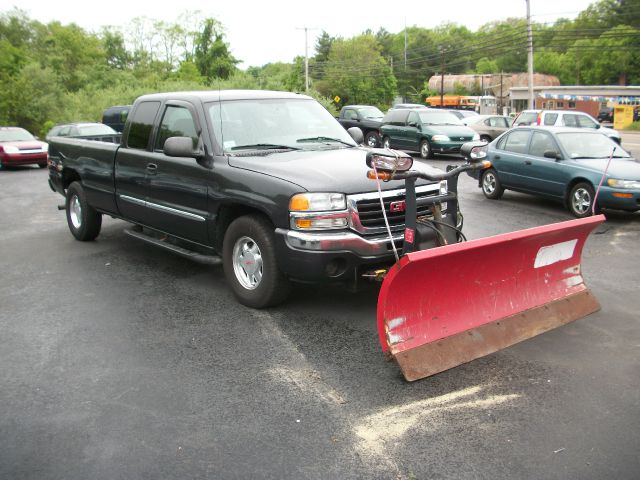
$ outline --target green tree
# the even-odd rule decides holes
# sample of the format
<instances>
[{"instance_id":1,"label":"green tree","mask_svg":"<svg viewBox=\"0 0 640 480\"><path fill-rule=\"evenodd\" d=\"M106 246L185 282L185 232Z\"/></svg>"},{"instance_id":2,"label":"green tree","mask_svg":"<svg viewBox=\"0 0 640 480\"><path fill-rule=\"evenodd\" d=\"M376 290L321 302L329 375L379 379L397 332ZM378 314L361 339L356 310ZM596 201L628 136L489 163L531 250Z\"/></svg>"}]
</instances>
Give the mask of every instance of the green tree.
<instances>
[{"instance_id":1,"label":"green tree","mask_svg":"<svg viewBox=\"0 0 640 480\"><path fill-rule=\"evenodd\" d=\"M204 27L200 35L197 40L195 50L195 63L199 70L202 76L206 78L209 82L216 78L227 79L236 69L236 65L240 62L232 56L227 45L224 41L221 24L215 19L211 18L207 18L204 22Z\"/></svg>"},{"instance_id":2,"label":"green tree","mask_svg":"<svg viewBox=\"0 0 640 480\"><path fill-rule=\"evenodd\" d=\"M334 40L326 67L326 79L329 96L340 96L343 103L370 103L376 105L385 106L389 104L396 92L396 81L389 66L380 53L380 47L373 35L361 35L348 40Z\"/></svg>"}]
</instances>

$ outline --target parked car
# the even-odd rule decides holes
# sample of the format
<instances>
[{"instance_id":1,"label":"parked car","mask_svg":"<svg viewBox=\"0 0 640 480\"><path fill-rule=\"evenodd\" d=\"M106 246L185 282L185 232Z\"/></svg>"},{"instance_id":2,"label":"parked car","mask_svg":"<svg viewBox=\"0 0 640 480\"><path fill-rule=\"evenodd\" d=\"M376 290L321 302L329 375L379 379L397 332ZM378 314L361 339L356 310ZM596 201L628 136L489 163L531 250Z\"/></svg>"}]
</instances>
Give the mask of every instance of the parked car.
<instances>
[{"instance_id":1,"label":"parked car","mask_svg":"<svg viewBox=\"0 0 640 480\"><path fill-rule=\"evenodd\" d=\"M364 137L364 144L370 147L378 147L381 143L379 135L379 128L384 115L376 106L356 105L349 105L342 108L337 119L346 130L352 127L357 127L362 130Z\"/></svg>"},{"instance_id":2,"label":"parked car","mask_svg":"<svg viewBox=\"0 0 640 480\"><path fill-rule=\"evenodd\" d=\"M0 127L0 169L6 166L12 166L36 164L41 168L47 167L48 152L48 144L39 140L26 130L18 127Z\"/></svg>"},{"instance_id":3,"label":"parked car","mask_svg":"<svg viewBox=\"0 0 640 480\"><path fill-rule=\"evenodd\" d=\"M69 137L105 141L116 143L120 143L120 134L109 126L101 123L72 123L68 124L55 125L46 135L47 142L52 138L57 136L62 137Z\"/></svg>"},{"instance_id":4,"label":"parked car","mask_svg":"<svg viewBox=\"0 0 640 480\"><path fill-rule=\"evenodd\" d=\"M509 129L513 120L512 118L499 115L477 115L477 116L466 118L463 123L473 129L480 135L480 139L485 141L490 142Z\"/></svg>"},{"instance_id":5,"label":"parked car","mask_svg":"<svg viewBox=\"0 0 640 480\"><path fill-rule=\"evenodd\" d=\"M607 208L631 211L640 210L640 165L624 150L607 136L595 130L536 126L511 129L487 146L487 159L492 162L492 167L475 176L486 198L493 199L501 198L505 189L534 194L563 202L573 215L580 218L591 215L596 190L602 179L602 185L597 197L597 208ZM611 154L613 158L604 180L602 176Z\"/></svg>"},{"instance_id":6,"label":"parked car","mask_svg":"<svg viewBox=\"0 0 640 480\"><path fill-rule=\"evenodd\" d=\"M576 128L587 128L599 130L620 145L621 141L620 135L616 130L600 126L599 122L590 115L586 113L573 110L524 110L514 119L513 127L536 125L553 126L560 126Z\"/></svg>"},{"instance_id":7,"label":"parked car","mask_svg":"<svg viewBox=\"0 0 640 480\"><path fill-rule=\"evenodd\" d=\"M108 108L104 110L102 119L102 123L107 125L111 127L118 132L123 132L126 120L130 111L132 107L131 105L125 105L121 106L113 106Z\"/></svg>"},{"instance_id":8,"label":"parked car","mask_svg":"<svg viewBox=\"0 0 640 480\"><path fill-rule=\"evenodd\" d=\"M613 115L614 113L613 108L609 107L602 107L599 112L597 117L598 121L603 122L613 122Z\"/></svg>"},{"instance_id":9,"label":"parked car","mask_svg":"<svg viewBox=\"0 0 640 480\"><path fill-rule=\"evenodd\" d=\"M385 115L380 129L384 147L410 151L418 151L423 158L432 158L435 153L447 154L452 153L458 153L463 143L474 140L479 140L480 136L470 128L466 126L455 116L448 112L437 109L421 108L417 109L392 109Z\"/></svg>"}]
</instances>

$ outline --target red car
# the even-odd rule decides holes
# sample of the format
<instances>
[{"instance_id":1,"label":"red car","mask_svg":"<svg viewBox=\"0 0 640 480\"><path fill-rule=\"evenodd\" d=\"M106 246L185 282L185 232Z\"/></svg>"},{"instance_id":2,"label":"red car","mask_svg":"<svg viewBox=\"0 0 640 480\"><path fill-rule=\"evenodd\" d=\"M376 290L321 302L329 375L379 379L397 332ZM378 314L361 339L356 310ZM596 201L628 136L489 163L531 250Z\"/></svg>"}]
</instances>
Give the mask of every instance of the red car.
<instances>
[{"instance_id":1,"label":"red car","mask_svg":"<svg viewBox=\"0 0 640 480\"><path fill-rule=\"evenodd\" d=\"M18 127L0 127L0 169L6 166L13 166L33 164L37 164L41 169L47 167L48 151L48 144L38 140L26 130Z\"/></svg>"}]
</instances>

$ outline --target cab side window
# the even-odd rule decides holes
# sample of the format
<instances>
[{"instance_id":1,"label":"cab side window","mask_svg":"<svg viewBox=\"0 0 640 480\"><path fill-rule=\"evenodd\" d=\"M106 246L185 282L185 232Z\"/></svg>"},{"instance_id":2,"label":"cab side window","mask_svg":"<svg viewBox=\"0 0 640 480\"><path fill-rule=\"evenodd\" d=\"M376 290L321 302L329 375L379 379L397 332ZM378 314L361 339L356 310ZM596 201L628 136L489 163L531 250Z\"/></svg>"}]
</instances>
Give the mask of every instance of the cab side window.
<instances>
[{"instance_id":1,"label":"cab side window","mask_svg":"<svg viewBox=\"0 0 640 480\"><path fill-rule=\"evenodd\" d=\"M547 113L546 115L545 113L543 124L549 126L555 125L558 115L557 113Z\"/></svg>"},{"instance_id":2,"label":"cab side window","mask_svg":"<svg viewBox=\"0 0 640 480\"><path fill-rule=\"evenodd\" d=\"M408 117L407 119L407 123L408 125L413 123L417 125L421 123L420 122L418 114L415 112L411 112Z\"/></svg>"},{"instance_id":3,"label":"cab side window","mask_svg":"<svg viewBox=\"0 0 640 480\"><path fill-rule=\"evenodd\" d=\"M155 118L160 106L160 102L141 102L138 106L131 120L127 140L127 145L129 148L144 149L148 148Z\"/></svg>"},{"instance_id":4,"label":"cab side window","mask_svg":"<svg viewBox=\"0 0 640 480\"><path fill-rule=\"evenodd\" d=\"M576 115L568 114L564 114L563 117L562 122L564 126L571 127L578 127L578 124L576 119Z\"/></svg>"},{"instance_id":5,"label":"cab side window","mask_svg":"<svg viewBox=\"0 0 640 480\"><path fill-rule=\"evenodd\" d=\"M156 150L163 150L165 141L171 137L190 137L192 140L194 150L198 143L198 138L196 126L190 111L184 107L170 105L166 107L159 130L155 147Z\"/></svg>"}]
</instances>

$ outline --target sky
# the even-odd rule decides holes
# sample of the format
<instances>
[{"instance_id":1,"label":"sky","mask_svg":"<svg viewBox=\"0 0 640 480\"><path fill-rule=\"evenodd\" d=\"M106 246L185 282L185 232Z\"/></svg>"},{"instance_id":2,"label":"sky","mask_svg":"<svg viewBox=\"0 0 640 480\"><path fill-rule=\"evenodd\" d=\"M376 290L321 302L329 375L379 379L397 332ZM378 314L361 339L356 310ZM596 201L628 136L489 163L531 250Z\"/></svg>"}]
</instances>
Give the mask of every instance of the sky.
<instances>
[{"instance_id":1,"label":"sky","mask_svg":"<svg viewBox=\"0 0 640 480\"><path fill-rule=\"evenodd\" d=\"M30 18L46 23L56 21L66 24L73 22L90 31L98 31L102 25L125 26L134 18L142 16L174 23L184 11L201 11L204 17L214 17L222 23L233 55L242 62L239 67L259 66L278 61L291 62L297 55L305 55L305 34L303 28L308 27L308 55L312 56L316 38L323 30L334 36L348 38L370 29L375 32L382 27L393 34L402 31L405 25L432 28L446 22L455 22L474 31L487 22L509 18L526 16L526 0L421 0L403 0L376 2L326 0L319 2L252 0L223 1L183 0L175 3L158 0L111 0L96 3L83 1L59 0L55 2L44 2L40 0L10 0L0 10L3 14L15 6L27 12ZM532 20L536 22L552 22L558 18L573 18L593 2L588 0L530 0Z\"/></svg>"}]
</instances>

